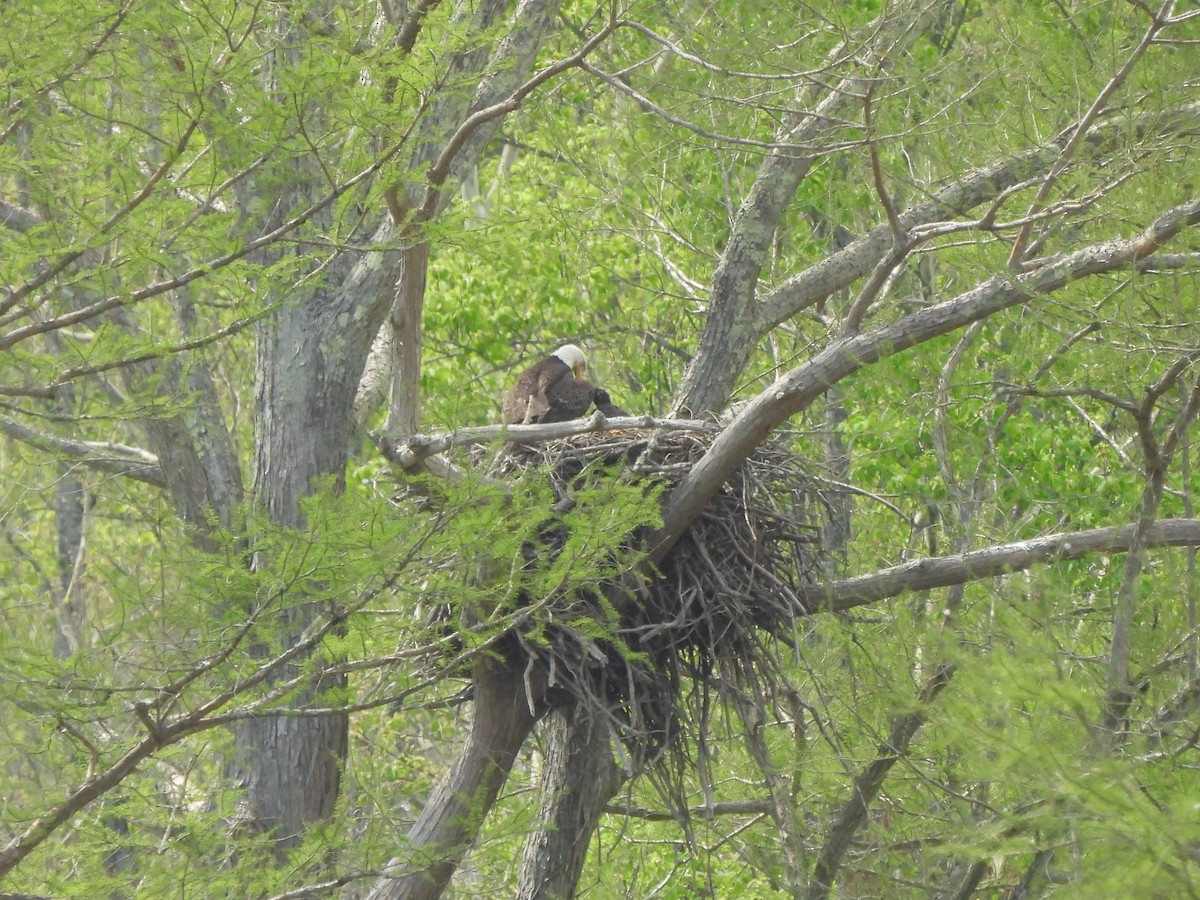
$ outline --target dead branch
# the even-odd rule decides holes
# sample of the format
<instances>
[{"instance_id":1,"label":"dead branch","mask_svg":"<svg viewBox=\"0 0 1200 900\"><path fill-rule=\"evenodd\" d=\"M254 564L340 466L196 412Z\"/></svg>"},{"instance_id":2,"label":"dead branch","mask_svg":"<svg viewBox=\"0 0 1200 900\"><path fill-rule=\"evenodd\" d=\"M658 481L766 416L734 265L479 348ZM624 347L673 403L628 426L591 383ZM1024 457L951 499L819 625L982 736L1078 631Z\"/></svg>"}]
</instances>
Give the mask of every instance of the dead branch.
<instances>
[{"instance_id":1,"label":"dead branch","mask_svg":"<svg viewBox=\"0 0 1200 900\"><path fill-rule=\"evenodd\" d=\"M527 444L543 443L583 434L617 430L641 429L656 431L713 433L718 427L711 422L695 420L661 419L649 415L608 418L598 411L590 417L559 423L527 425L492 425L467 428L435 435L413 435L397 438L375 434L374 440L387 460L406 469L410 469L434 455L443 453L455 447L496 442Z\"/></svg>"}]
</instances>

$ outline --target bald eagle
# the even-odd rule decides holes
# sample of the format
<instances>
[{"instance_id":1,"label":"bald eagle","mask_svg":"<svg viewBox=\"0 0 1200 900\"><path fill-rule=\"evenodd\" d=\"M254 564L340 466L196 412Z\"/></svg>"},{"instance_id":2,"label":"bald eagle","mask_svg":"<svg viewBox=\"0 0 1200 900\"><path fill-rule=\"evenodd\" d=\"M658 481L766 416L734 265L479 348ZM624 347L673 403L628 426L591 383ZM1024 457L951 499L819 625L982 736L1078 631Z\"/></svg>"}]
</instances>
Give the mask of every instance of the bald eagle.
<instances>
[{"instance_id":1,"label":"bald eagle","mask_svg":"<svg viewBox=\"0 0 1200 900\"><path fill-rule=\"evenodd\" d=\"M587 362L583 352L574 344L568 344L521 372L512 388L506 393L502 401L502 416L504 424L525 424L563 422L584 415L592 403L596 389L585 378Z\"/></svg>"}]
</instances>

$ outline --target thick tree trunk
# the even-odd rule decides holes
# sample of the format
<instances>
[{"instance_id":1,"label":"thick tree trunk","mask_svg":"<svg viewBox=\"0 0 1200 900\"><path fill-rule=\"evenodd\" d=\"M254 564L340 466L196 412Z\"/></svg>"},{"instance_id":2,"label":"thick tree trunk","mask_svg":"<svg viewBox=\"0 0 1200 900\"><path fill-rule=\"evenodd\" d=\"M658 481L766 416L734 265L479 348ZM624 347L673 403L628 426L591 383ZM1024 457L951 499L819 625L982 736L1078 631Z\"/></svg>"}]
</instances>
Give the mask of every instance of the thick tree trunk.
<instances>
[{"instance_id":1,"label":"thick tree trunk","mask_svg":"<svg viewBox=\"0 0 1200 900\"><path fill-rule=\"evenodd\" d=\"M392 298L399 269L398 251L366 254L338 287L284 303L259 330L254 488L256 502L272 522L291 528L305 527L300 501L313 491L321 477L332 477L334 490L342 489L353 425L352 404L369 348ZM266 717L244 723L236 730L238 762L246 791L245 826L274 835L281 858L301 840L310 824L329 820L339 793L341 766L347 751L348 719L344 714L310 718ZM320 602L289 595L275 620L283 647L292 646L321 610ZM292 703L303 706L327 690L344 686L344 677L322 677ZM309 662L303 659L272 674L279 681L297 676ZM391 230L382 228L377 237L385 240Z\"/></svg>"},{"instance_id":2,"label":"thick tree trunk","mask_svg":"<svg viewBox=\"0 0 1200 900\"><path fill-rule=\"evenodd\" d=\"M625 777L612 755L608 730L577 706L552 712L542 730L546 743L537 821L526 840L517 896L521 900L557 900L574 897L586 858L591 837L607 804L621 787Z\"/></svg>"},{"instance_id":3,"label":"thick tree trunk","mask_svg":"<svg viewBox=\"0 0 1200 900\"><path fill-rule=\"evenodd\" d=\"M170 415L149 416L140 422L150 448L158 459L172 503L199 546L211 549L209 534L215 524L230 526L235 508L245 500L245 488L237 454L222 408L220 397L207 360L201 354L184 361L178 356L162 361L152 361L123 369L122 376L128 389L135 395L165 390L179 410ZM187 288L181 288L170 295L181 335L190 339L197 334L193 299ZM135 335L142 334L134 318L119 310L114 314L123 328Z\"/></svg>"},{"instance_id":4,"label":"thick tree trunk","mask_svg":"<svg viewBox=\"0 0 1200 900\"><path fill-rule=\"evenodd\" d=\"M408 835L409 851L390 860L369 896L369 900L437 900L478 833L537 717L529 709L540 700L529 696L524 667L482 655L475 667L473 679L475 715L466 744L450 771L440 782Z\"/></svg>"},{"instance_id":5,"label":"thick tree trunk","mask_svg":"<svg viewBox=\"0 0 1200 900\"><path fill-rule=\"evenodd\" d=\"M244 771L244 786L250 827L271 833L275 838L276 854L281 862L301 841L309 826L326 821L332 814L340 789L340 769L347 752L348 718L340 715L317 718L266 717L243 724L236 732ZM344 687L344 678L329 681L329 687ZM299 704L314 696L310 692Z\"/></svg>"},{"instance_id":6,"label":"thick tree trunk","mask_svg":"<svg viewBox=\"0 0 1200 900\"><path fill-rule=\"evenodd\" d=\"M258 384L255 489L258 501L272 522L298 528L304 526L299 501L311 492L314 477L325 474L341 475L346 461L345 426L338 422L341 413L329 395L321 344L319 320L305 303L281 308L273 328L265 328L260 336ZM299 843L310 823L323 821L331 814L339 791L341 763L347 747L347 719L341 716L322 718L263 717L240 725L237 734L251 828L274 835L277 850L281 855ZM294 642L318 612L316 606L289 598L277 617L284 647ZM299 670L290 666L276 677L295 677ZM314 697L311 690L296 702L302 704ZM269 565L269 560L255 559L255 566ZM340 678L330 687L341 687L345 680Z\"/></svg>"}]
</instances>

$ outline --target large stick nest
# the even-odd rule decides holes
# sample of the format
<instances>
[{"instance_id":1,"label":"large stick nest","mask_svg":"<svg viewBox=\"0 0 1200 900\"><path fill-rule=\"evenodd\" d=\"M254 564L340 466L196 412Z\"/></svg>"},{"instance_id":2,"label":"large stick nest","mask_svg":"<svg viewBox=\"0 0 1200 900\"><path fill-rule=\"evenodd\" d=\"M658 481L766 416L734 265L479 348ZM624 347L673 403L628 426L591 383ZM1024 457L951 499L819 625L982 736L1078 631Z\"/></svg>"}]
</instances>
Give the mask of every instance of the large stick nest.
<instances>
[{"instance_id":1,"label":"large stick nest","mask_svg":"<svg viewBox=\"0 0 1200 900\"><path fill-rule=\"evenodd\" d=\"M578 591L538 610L533 623L516 635L522 652L546 675L552 696L584 703L619 736L635 769L659 756L681 731L705 731L709 713L709 689L715 674L731 688L761 699L776 680L780 647L794 646L798 622L810 612L798 598L798 587L816 578L820 551L820 529L826 507L800 456L778 444L764 444L732 474L654 573L635 575L639 534L629 534L623 574L591 591ZM584 434L534 446L513 445L493 466L493 475L544 474L555 487L557 510L569 508L590 479L612 476L663 489L662 497L691 470L713 441L713 434L630 431ZM541 546L527 548L529 564L561 549L567 536L556 518L541 528ZM601 627L580 628L578 622L591 620Z\"/></svg>"}]
</instances>

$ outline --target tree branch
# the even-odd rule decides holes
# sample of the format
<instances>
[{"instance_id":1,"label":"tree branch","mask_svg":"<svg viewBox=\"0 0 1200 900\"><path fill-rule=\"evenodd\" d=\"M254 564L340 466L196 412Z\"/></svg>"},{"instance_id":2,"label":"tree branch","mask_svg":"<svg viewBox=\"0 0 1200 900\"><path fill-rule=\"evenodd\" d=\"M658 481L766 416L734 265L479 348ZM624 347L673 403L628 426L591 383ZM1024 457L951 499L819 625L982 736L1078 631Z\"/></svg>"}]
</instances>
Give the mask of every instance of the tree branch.
<instances>
[{"instance_id":1,"label":"tree branch","mask_svg":"<svg viewBox=\"0 0 1200 900\"><path fill-rule=\"evenodd\" d=\"M1059 178L1071 161L1083 137L1099 115L1110 98L1126 80L1157 35L1168 23L1165 17L1173 5L1174 0L1166 0L1157 15L1153 15L1151 24L1120 70L1114 74L1097 96L1077 126L1050 170L1030 207L1030 215L1041 208ZM1032 229L1032 222L1027 222L1021 229L1013 243L1008 263L1015 269L1021 266Z\"/></svg>"},{"instance_id":2,"label":"tree branch","mask_svg":"<svg viewBox=\"0 0 1200 900\"><path fill-rule=\"evenodd\" d=\"M61 437L31 428L6 417L0 417L0 432L14 439L48 453L71 457L86 467L123 476L164 489L168 485L155 455L131 447L107 443L100 444Z\"/></svg>"},{"instance_id":3,"label":"tree branch","mask_svg":"<svg viewBox=\"0 0 1200 900\"><path fill-rule=\"evenodd\" d=\"M205 700L190 704L186 713L171 718L164 714L191 684L228 661L274 604L269 599L234 631L229 641L217 653L198 661L180 676L157 690L152 698L137 701L128 708L146 726L146 733L118 759L101 772L94 765L86 777L57 804L35 819L0 848L0 879L14 869L67 821L98 798L119 785L159 751L192 735L225 723L225 719L214 714L240 697L267 684L276 672L308 654L345 623L345 618L379 595L379 590L364 590L350 609L331 611L315 622L295 644L258 665L248 676L231 679L229 686ZM319 669L307 670L303 678L315 684L327 674ZM380 591L391 587L398 576L399 570L383 581ZM424 543L418 540L410 552L410 559ZM271 600L284 597L286 587Z\"/></svg>"},{"instance_id":4,"label":"tree branch","mask_svg":"<svg viewBox=\"0 0 1200 900\"><path fill-rule=\"evenodd\" d=\"M369 179L395 156L404 144L402 140L388 148L367 166L287 221L230 252L198 265L174 278L152 283L134 291L114 295L68 313L14 329L0 337L0 350L6 350L25 339L85 321L117 308L131 305L186 285L216 270L224 268L266 246L273 244L311 219L357 185ZM11 297L5 300L3 306L9 308Z\"/></svg>"},{"instance_id":5,"label":"tree branch","mask_svg":"<svg viewBox=\"0 0 1200 900\"><path fill-rule=\"evenodd\" d=\"M488 443L501 440L505 443L534 444L589 433L596 433L611 430L641 429L665 431L710 432L717 428L713 423L699 420L660 419L648 415L607 418L599 410L588 418L556 423L528 425L493 425L465 428L436 435L413 435L405 437L374 436L381 452L388 461L408 469L435 455L459 446Z\"/></svg>"},{"instance_id":6,"label":"tree branch","mask_svg":"<svg viewBox=\"0 0 1200 900\"><path fill-rule=\"evenodd\" d=\"M94 236L106 235L121 221L140 206L153 192L157 186L181 157L200 122L198 115L191 120L164 160L148 178L136 194L99 226ZM86 241L81 249L68 251L56 261L15 289L0 302L0 314L7 312L31 292L54 278L85 253L91 241Z\"/></svg>"},{"instance_id":7,"label":"tree branch","mask_svg":"<svg viewBox=\"0 0 1200 900\"><path fill-rule=\"evenodd\" d=\"M517 87L504 99L473 111L458 127L446 142L440 154L428 172L425 195L419 208L418 219L422 221L432 218L439 210L441 188L460 152L474 132L484 124L497 120L519 108L526 97L544 83L561 73L577 66L620 25L614 14L599 31L590 38L574 53L539 70Z\"/></svg>"},{"instance_id":8,"label":"tree branch","mask_svg":"<svg viewBox=\"0 0 1200 900\"><path fill-rule=\"evenodd\" d=\"M686 811L688 815L699 819L727 815L751 815L758 816L771 815L771 800L764 798L754 799L719 802L689 807ZM664 810L610 803L606 805L605 810L608 814L654 822L679 822L679 811Z\"/></svg>"},{"instance_id":9,"label":"tree branch","mask_svg":"<svg viewBox=\"0 0 1200 900\"><path fill-rule=\"evenodd\" d=\"M1181 231L1200 222L1200 197L1166 212L1139 235L1094 245L1055 259L1036 270L1018 275L995 276L953 299L925 308L871 331L839 339L809 361L791 370L750 402L718 438L688 476L674 490L665 511L663 526L651 537L651 562L661 560L732 472L785 419L807 408L833 385L868 365L1036 297L1056 291L1075 280L1136 265Z\"/></svg>"},{"instance_id":10,"label":"tree branch","mask_svg":"<svg viewBox=\"0 0 1200 900\"><path fill-rule=\"evenodd\" d=\"M755 336L760 335L869 273L894 245L892 225L885 223L777 286L763 296L755 314ZM977 170L932 194L929 202L909 209L900 215L900 226L910 231L959 215L1001 195L1051 166L1060 156L1068 136L1060 136L1056 140ZM1130 131L1139 140L1195 129L1200 121L1200 103L1191 103L1172 111L1167 115L1149 114L1118 120L1094 127L1085 133L1083 148L1092 156L1102 154L1117 143L1130 140ZM1181 266L1185 261L1172 259L1171 267Z\"/></svg>"},{"instance_id":11,"label":"tree branch","mask_svg":"<svg viewBox=\"0 0 1200 900\"><path fill-rule=\"evenodd\" d=\"M797 597L808 609L824 611L843 611L894 597L907 592L927 590L1007 575L1040 564L1080 559L1098 553L1125 553L1132 545L1137 525L1129 524L1072 532L1064 532L950 556L920 559L871 573L798 590ZM1200 546L1200 519L1162 519L1146 529L1146 546L1150 548Z\"/></svg>"},{"instance_id":12,"label":"tree branch","mask_svg":"<svg viewBox=\"0 0 1200 900\"><path fill-rule=\"evenodd\" d=\"M876 799L888 774L897 761L906 754L913 738L924 723L927 708L953 678L953 666L941 666L924 685L918 698L918 708L894 717L887 738L878 746L875 757L853 780L851 799L842 808L818 856L806 900L825 900L828 896L842 858L854 835L866 820L871 803Z\"/></svg>"},{"instance_id":13,"label":"tree branch","mask_svg":"<svg viewBox=\"0 0 1200 900\"><path fill-rule=\"evenodd\" d=\"M760 335L754 310L760 273L785 211L818 158L817 154L774 150L766 154L736 214L729 237L713 274L707 315L696 353L686 370L673 407L678 414L695 415L718 411L728 402L734 380L742 370ZM828 136L833 123L840 121L868 89L924 32L940 3L911 0L886 10L870 25L852 69L827 89L824 97L812 107L792 114L775 130L778 141L815 144Z\"/></svg>"}]
</instances>

